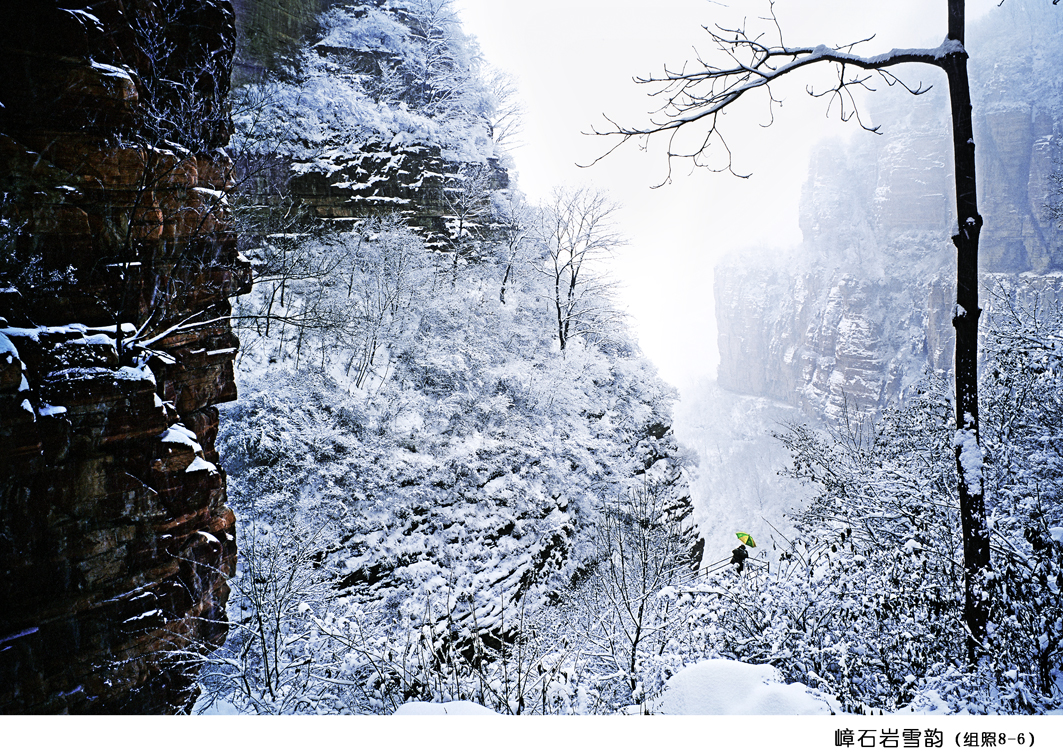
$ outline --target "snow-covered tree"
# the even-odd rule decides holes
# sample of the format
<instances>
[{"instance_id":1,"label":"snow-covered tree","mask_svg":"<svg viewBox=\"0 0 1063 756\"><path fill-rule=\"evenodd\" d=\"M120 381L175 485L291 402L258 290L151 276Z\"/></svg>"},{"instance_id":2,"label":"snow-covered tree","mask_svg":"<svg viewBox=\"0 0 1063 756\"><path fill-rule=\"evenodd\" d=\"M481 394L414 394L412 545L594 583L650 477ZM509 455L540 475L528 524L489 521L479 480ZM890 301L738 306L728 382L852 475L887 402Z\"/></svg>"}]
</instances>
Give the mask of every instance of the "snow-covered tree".
<instances>
[{"instance_id":1,"label":"snow-covered tree","mask_svg":"<svg viewBox=\"0 0 1063 756\"><path fill-rule=\"evenodd\" d=\"M238 209L249 225L244 244L258 274L254 292L235 303L242 348L238 364L241 398L228 407L217 444L229 474L229 494L248 559L237 578L231 643L211 661L202 685L242 710L303 711L390 713L405 700L471 700L510 713L608 711L660 670L645 666L660 633L647 623L623 658L622 696L600 693L617 667L589 661L590 635L574 636L584 610L570 596L574 579L587 577L601 560L600 522L641 483L654 490L654 541L683 552L691 543L685 469L693 465L668 431L673 394L639 351L601 280L606 253L618 243L616 210L602 194L587 190L557 193L557 203L541 213L500 178L498 140L515 125L511 84L484 75L476 45L461 32L451 0L390 0L336 5L320 17L320 28L288 72L242 87L234 147L251 187ZM402 174L403 190L387 196L394 215L375 208L336 223L309 218L284 190L288 169L324 176L331 186L387 183ZM447 232L445 245L409 226L418 209ZM644 590L626 598L654 612L669 601ZM619 608L602 622L617 639L626 631ZM655 579L663 586L672 570L669 562Z\"/></svg>"},{"instance_id":2,"label":"snow-covered tree","mask_svg":"<svg viewBox=\"0 0 1063 756\"><path fill-rule=\"evenodd\" d=\"M1056 679L1063 654L1063 602L1058 586L1063 566L1063 506L1059 488L1061 454L1057 429L1060 423L1059 350L1061 324L1058 295L1050 291L1041 296L997 289L990 303L984 342L983 411L984 475L990 527L988 538L996 567L986 580L988 616L982 665L966 668L961 664L968 636L962 619L963 557L953 455L952 398L945 374L930 375L878 421L849 417L834 430L822 431L795 424L779 435L794 458L789 474L809 484L815 495L807 509L796 514L796 537L773 536L773 568L740 578L722 573L694 590L689 616L702 627L696 649L752 662L773 664L790 678L831 693L850 711L896 710L928 700L944 701L952 711L1041 712L1063 696Z\"/></svg>"},{"instance_id":3,"label":"snow-covered tree","mask_svg":"<svg viewBox=\"0 0 1063 756\"><path fill-rule=\"evenodd\" d=\"M672 511L669 487L643 482L632 487L628 492L604 507L596 532L599 560L582 588L574 597L581 605L579 621L583 623L583 655L603 679L604 690L619 688L615 694L622 703L640 703L645 696L643 663L649 658L663 653L674 630L672 626L677 620L675 584L691 574L689 544L684 537L684 524Z\"/></svg>"},{"instance_id":4,"label":"snow-covered tree","mask_svg":"<svg viewBox=\"0 0 1063 756\"><path fill-rule=\"evenodd\" d=\"M561 350L565 350L571 340L578 336L594 339L606 338L608 329L615 320L616 311L609 303L609 284L595 264L606 258L625 242L617 230L616 223L619 208L604 192L587 187L574 189L556 189L538 218L537 238L544 249L545 258L542 266L552 288L552 300L556 321L555 331Z\"/></svg>"},{"instance_id":5,"label":"snow-covered tree","mask_svg":"<svg viewBox=\"0 0 1063 756\"><path fill-rule=\"evenodd\" d=\"M535 209L528 204L525 197L518 191L497 192L493 197L492 224L490 234L494 252L502 273L499 294L501 304L506 304L506 289L524 269L533 267L536 257L534 241Z\"/></svg>"},{"instance_id":6,"label":"snow-covered tree","mask_svg":"<svg viewBox=\"0 0 1063 756\"><path fill-rule=\"evenodd\" d=\"M303 164L303 169L327 169L354 155L366 143L438 145L463 156L494 155L492 134L496 117L511 120L508 90L491 85L482 71L477 43L462 33L451 0L411 0L383 5L361 2L334 7L320 17L317 37L303 48L291 71L244 85L236 96L255 105L234 111L237 151L270 154L276 150L262 146L283 145L289 156Z\"/></svg>"}]
</instances>

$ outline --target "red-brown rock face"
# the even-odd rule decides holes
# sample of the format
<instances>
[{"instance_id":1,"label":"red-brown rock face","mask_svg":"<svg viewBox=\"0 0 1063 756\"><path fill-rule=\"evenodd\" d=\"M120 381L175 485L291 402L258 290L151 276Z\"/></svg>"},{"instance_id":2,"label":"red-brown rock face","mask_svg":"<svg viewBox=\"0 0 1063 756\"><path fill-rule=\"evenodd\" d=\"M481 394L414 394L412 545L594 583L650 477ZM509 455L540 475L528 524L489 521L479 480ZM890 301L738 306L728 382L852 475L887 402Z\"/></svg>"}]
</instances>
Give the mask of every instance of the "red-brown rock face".
<instances>
[{"instance_id":1,"label":"red-brown rock face","mask_svg":"<svg viewBox=\"0 0 1063 756\"><path fill-rule=\"evenodd\" d=\"M226 506L225 475L216 466L217 403L235 398L232 364L238 343L229 326L229 298L250 289L249 266L238 255L226 212L231 163L221 150L230 133L227 98L235 35L230 0L86 0L61 4L26 2L0 12L0 267L0 712L156 713L186 710L194 700L192 667L174 663L185 648L203 652L224 639L227 578L235 567L234 516Z\"/></svg>"}]
</instances>

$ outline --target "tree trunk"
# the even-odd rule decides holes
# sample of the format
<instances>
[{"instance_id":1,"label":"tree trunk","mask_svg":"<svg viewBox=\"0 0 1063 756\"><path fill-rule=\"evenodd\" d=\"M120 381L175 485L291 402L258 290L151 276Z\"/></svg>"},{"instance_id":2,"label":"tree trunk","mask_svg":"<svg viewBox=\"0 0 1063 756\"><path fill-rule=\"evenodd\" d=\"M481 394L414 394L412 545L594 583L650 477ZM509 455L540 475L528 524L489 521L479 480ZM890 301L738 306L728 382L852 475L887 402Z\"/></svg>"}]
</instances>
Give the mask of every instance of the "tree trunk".
<instances>
[{"instance_id":1,"label":"tree trunk","mask_svg":"<svg viewBox=\"0 0 1063 756\"><path fill-rule=\"evenodd\" d=\"M977 210L975 152L972 123L972 108L967 70L967 52L958 52L947 55L943 66L948 78L951 105L958 231L953 240L957 250L957 305L952 317L955 329L956 435L955 444L964 556L964 620L968 633L967 647L969 659L974 662L981 653L988 616L988 595L985 591L985 574L989 566L989 541L985 513L980 444L978 431L977 360L978 322L981 310L978 306L978 242L982 219ZM949 0L949 39L964 43L964 0Z\"/></svg>"},{"instance_id":2,"label":"tree trunk","mask_svg":"<svg viewBox=\"0 0 1063 756\"><path fill-rule=\"evenodd\" d=\"M564 352L566 345L566 321L563 314L562 302L560 292L560 273L555 278L555 305L556 309L558 330L560 346L560 350Z\"/></svg>"},{"instance_id":3,"label":"tree trunk","mask_svg":"<svg viewBox=\"0 0 1063 756\"><path fill-rule=\"evenodd\" d=\"M501 284L500 295L500 303L504 305L505 303L505 294L506 288L513 266L511 261L507 266L503 280Z\"/></svg>"}]
</instances>

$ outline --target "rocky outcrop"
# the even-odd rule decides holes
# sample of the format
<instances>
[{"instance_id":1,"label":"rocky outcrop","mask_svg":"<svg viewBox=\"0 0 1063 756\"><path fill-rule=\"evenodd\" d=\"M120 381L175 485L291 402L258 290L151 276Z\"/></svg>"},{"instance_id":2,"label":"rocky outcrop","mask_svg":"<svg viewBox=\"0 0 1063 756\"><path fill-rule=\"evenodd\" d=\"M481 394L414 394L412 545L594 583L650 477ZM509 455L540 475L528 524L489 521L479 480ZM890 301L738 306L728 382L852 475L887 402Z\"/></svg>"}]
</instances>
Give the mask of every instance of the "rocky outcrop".
<instances>
[{"instance_id":1,"label":"rocky outcrop","mask_svg":"<svg viewBox=\"0 0 1063 756\"><path fill-rule=\"evenodd\" d=\"M509 176L494 145L490 113L495 95L487 89L468 59L467 42L450 10L431 3L412 3L401 0L363 0L339 4L331 0L270 0L260 3L237 2L240 42L238 57L245 72L237 97L247 100L233 151L245 225L242 241L249 250L259 247L264 236L318 228L323 222L348 221L384 214L398 213L434 248L452 250L458 237L467 237L489 216L490 193L509 187Z\"/></svg>"},{"instance_id":2,"label":"rocky outcrop","mask_svg":"<svg viewBox=\"0 0 1063 756\"><path fill-rule=\"evenodd\" d=\"M885 248L907 233L935 233L947 242L956 220L947 98L931 91L916 116L899 101L876 110L876 121L884 126L884 138L849 145L821 144L812 153L808 178L802 194L800 223L805 245L815 253L834 259L862 244L862 254L876 255L875 247ZM1063 269L1063 233L1046 207L1057 191L1057 175L1063 156L1063 119L1045 109L1002 102L1006 92L988 93L975 109L979 208L985 220L979 245L981 269L995 273L1044 272ZM927 121L927 112L937 115Z\"/></svg>"},{"instance_id":3,"label":"rocky outcrop","mask_svg":"<svg viewBox=\"0 0 1063 756\"><path fill-rule=\"evenodd\" d=\"M715 272L720 362L718 380L720 386L737 393L774 399L795 407L810 417L841 418L845 412L872 415L902 396L929 371L950 371L953 365L954 333L951 322L955 285L950 275L915 274L911 268L899 267L888 277L874 277L835 270L807 270L794 274L767 268L720 267ZM1001 303L995 295L1004 292L1029 306L1063 302L1063 275L982 274L983 328L987 327Z\"/></svg>"},{"instance_id":4,"label":"rocky outcrop","mask_svg":"<svg viewBox=\"0 0 1063 756\"><path fill-rule=\"evenodd\" d=\"M219 426L216 404L236 398L232 364L238 343L228 323L229 298L250 289L249 265L238 256L225 197L232 183L230 162L221 149L231 133L227 96L236 34L229 0L98 0L59 6L29 3L5 12L0 51L5 75L0 82L0 192L5 196L0 224L0 612L0 712L160 713L187 710L194 700L194 657L225 639L225 604L236 557L234 522L214 445Z\"/></svg>"},{"instance_id":5,"label":"rocky outcrop","mask_svg":"<svg viewBox=\"0 0 1063 756\"><path fill-rule=\"evenodd\" d=\"M1008 273L1028 271L1039 273L1063 269L1063 233L1050 215L1047 204L1056 192L1056 181L1052 179L1063 159L1063 118L1025 106L1015 107L995 106L983 114L978 146L984 157L979 166L982 191L980 199L983 215L987 220L980 243L980 257L986 270Z\"/></svg>"},{"instance_id":6,"label":"rocky outcrop","mask_svg":"<svg viewBox=\"0 0 1063 756\"><path fill-rule=\"evenodd\" d=\"M315 218L326 220L362 218L389 212L401 213L411 226L421 231L430 247L448 247L457 236L462 214L488 192L508 188L508 172L493 158L484 164L464 163L443 158L439 146L411 145L366 145L361 153L330 170L312 167L290 178L290 191Z\"/></svg>"},{"instance_id":7,"label":"rocky outcrop","mask_svg":"<svg viewBox=\"0 0 1063 756\"><path fill-rule=\"evenodd\" d=\"M773 270L718 267L714 276L721 361L718 376L720 386L739 393L773 398L799 408L808 415L838 417L846 411L876 412L922 376L925 370L950 369L952 361L951 323L948 317L952 290L948 279L936 275L917 283L902 276L872 280L831 270L811 270L795 275Z\"/></svg>"}]
</instances>

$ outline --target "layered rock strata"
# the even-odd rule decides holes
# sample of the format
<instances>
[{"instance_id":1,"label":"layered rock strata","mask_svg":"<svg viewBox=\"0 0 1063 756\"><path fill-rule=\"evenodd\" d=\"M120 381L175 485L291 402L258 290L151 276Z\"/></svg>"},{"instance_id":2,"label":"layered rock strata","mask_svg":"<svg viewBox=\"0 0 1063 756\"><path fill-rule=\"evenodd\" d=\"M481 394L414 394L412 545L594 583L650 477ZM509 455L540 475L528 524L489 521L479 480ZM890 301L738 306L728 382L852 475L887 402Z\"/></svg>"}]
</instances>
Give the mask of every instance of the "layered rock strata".
<instances>
[{"instance_id":1,"label":"layered rock strata","mask_svg":"<svg viewBox=\"0 0 1063 756\"><path fill-rule=\"evenodd\" d=\"M245 224L241 240L247 250L259 247L264 236L391 213L400 214L431 248L451 250L459 237L469 237L471 206L488 205L486 194L509 187L509 174L498 157L474 157L422 135L373 134L341 131L328 143L290 153L307 136L312 143L317 135L286 135L283 141L256 131L257 124L235 141L233 153ZM239 84L249 86L267 79L283 80L300 74L302 53L327 61L343 75L377 83L403 64L402 56L374 38L347 39L341 34L308 46L321 30L320 14L340 4L359 19L372 12L385 11L398 27L416 25L407 3L396 0L366 0L344 3L333 0L235 0L239 42L236 61ZM257 93L249 97L249 107L265 109L286 96L271 92L267 97ZM274 119L279 122L299 120L297 113ZM447 67L445 57L432 66ZM414 38L427 32L410 33Z\"/></svg>"},{"instance_id":2,"label":"layered rock strata","mask_svg":"<svg viewBox=\"0 0 1063 756\"><path fill-rule=\"evenodd\" d=\"M797 275L770 269L716 268L715 285L721 361L718 376L720 386L740 393L773 398L798 408L810 416L840 417L844 412L876 412L921 378L925 370L950 369L952 362L952 338L949 306L953 291L946 277L934 276L918 282L902 277L872 280L832 270L808 270Z\"/></svg>"},{"instance_id":3,"label":"layered rock strata","mask_svg":"<svg viewBox=\"0 0 1063 756\"><path fill-rule=\"evenodd\" d=\"M717 267L715 274L720 356L718 384L736 393L771 398L796 407L810 417L841 419L844 414L871 416L901 397L929 371L952 371L955 334L951 322L955 285L948 275L919 276L902 267L888 278L870 278L834 270L804 271L796 275L766 268ZM981 327L987 328L1002 305L1001 293L1025 306L1053 307L1063 303L1063 274L983 274L980 285L983 296Z\"/></svg>"},{"instance_id":4,"label":"layered rock strata","mask_svg":"<svg viewBox=\"0 0 1063 756\"><path fill-rule=\"evenodd\" d=\"M494 158L483 164L470 164L444 158L438 146L414 145L366 145L360 153L330 170L322 170L317 166L294 165L300 171L290 176L290 191L315 218L326 220L349 220L393 212L401 213L413 228L421 231L430 247L447 248L460 236L461 212L476 202L477 194L509 188L508 172Z\"/></svg>"},{"instance_id":5,"label":"layered rock strata","mask_svg":"<svg viewBox=\"0 0 1063 756\"><path fill-rule=\"evenodd\" d=\"M0 30L0 187L4 200L0 218L0 617L0 713L158 713L188 710L194 700L194 658L225 638L225 604L236 557L234 517L226 505L225 475L217 466L218 403L236 398L232 363L238 343L229 325L229 298L250 289L249 265L238 256L225 196L232 185L230 161L221 150L231 132L227 96L236 33L229 0L88 0L59 6L32 3L5 11Z\"/></svg>"},{"instance_id":6,"label":"layered rock strata","mask_svg":"<svg viewBox=\"0 0 1063 756\"><path fill-rule=\"evenodd\" d=\"M876 121L883 124L884 138L858 140L850 144L821 143L811 155L808 179L802 193L800 225L807 247L833 257L856 246L883 248L905 234L934 232L947 243L955 222L954 185L947 98L931 91L918 102L918 110L892 99L876 112ZM985 220L979 243L980 267L987 272L1010 273L1029 271L1039 274L1063 268L1063 233L1047 205L1058 196L1058 167L1063 159L1063 119L1044 107L1010 104L1003 91L986 93L975 108L979 209Z\"/></svg>"},{"instance_id":7,"label":"layered rock strata","mask_svg":"<svg viewBox=\"0 0 1063 756\"><path fill-rule=\"evenodd\" d=\"M318 14L337 2L337 0L233 0L241 42L235 63L238 78L257 80L267 71L276 70L287 60L293 60L306 34L314 28Z\"/></svg>"}]
</instances>

